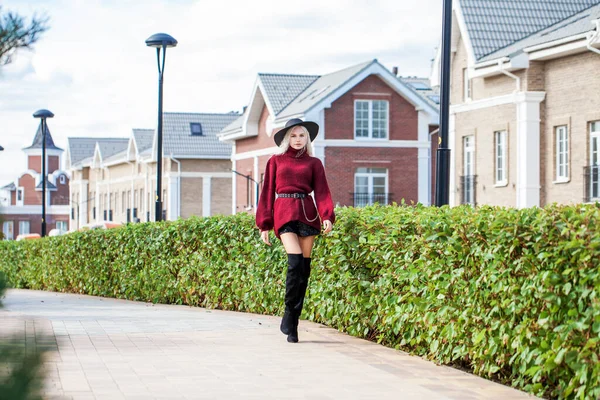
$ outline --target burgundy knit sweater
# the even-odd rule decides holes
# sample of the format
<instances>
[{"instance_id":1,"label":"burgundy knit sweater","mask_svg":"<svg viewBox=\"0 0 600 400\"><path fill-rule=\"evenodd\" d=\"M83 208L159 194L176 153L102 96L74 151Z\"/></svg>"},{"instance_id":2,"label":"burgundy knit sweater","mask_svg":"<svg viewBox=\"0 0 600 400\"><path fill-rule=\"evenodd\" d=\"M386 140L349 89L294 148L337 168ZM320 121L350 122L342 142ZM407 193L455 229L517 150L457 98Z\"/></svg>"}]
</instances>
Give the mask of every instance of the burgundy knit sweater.
<instances>
[{"instance_id":1,"label":"burgundy knit sweater","mask_svg":"<svg viewBox=\"0 0 600 400\"><path fill-rule=\"evenodd\" d=\"M322 163L318 158L312 157L304 153L298 156L299 151L290 147L286 153L272 156L267 162L262 189L256 214L256 224L261 231L274 230L275 234L279 239L279 229L288 222L297 220L321 230L321 222L317 216L317 210L312 198L308 196L303 199L276 197L276 193L281 194L303 193L308 194L314 191L314 198L322 221L329 220L334 224L335 220L334 208ZM304 203L304 210L301 204ZM316 219L311 222L309 220Z\"/></svg>"}]
</instances>

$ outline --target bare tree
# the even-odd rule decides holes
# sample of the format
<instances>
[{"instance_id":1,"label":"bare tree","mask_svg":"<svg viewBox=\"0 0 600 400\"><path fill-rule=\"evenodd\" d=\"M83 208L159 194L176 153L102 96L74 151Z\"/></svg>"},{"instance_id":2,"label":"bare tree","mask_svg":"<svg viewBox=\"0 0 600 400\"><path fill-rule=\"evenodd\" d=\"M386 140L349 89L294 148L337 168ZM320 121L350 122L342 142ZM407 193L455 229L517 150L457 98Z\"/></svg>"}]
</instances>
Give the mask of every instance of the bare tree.
<instances>
[{"instance_id":1,"label":"bare tree","mask_svg":"<svg viewBox=\"0 0 600 400\"><path fill-rule=\"evenodd\" d=\"M3 13L0 5L0 66L8 64L12 61L12 57L17 50L23 48L31 49L33 44L39 39L41 34L50 28L48 25L49 17L34 15L28 25L24 17L12 12Z\"/></svg>"}]
</instances>

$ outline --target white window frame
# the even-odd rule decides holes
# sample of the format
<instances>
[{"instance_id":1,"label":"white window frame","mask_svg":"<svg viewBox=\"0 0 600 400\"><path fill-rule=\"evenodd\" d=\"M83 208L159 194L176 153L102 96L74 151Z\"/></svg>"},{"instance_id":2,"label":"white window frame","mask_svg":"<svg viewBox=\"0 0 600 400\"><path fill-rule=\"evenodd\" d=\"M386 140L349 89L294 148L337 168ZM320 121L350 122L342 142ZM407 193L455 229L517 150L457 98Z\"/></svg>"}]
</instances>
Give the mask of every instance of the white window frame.
<instances>
[{"instance_id":1,"label":"white window frame","mask_svg":"<svg viewBox=\"0 0 600 400\"><path fill-rule=\"evenodd\" d=\"M499 187L508 185L508 167L507 163L508 159L507 154L507 133L506 129L501 131L494 131L494 172L495 186ZM502 167L499 167L499 161L501 161ZM501 147L502 152L498 151Z\"/></svg>"},{"instance_id":2,"label":"white window frame","mask_svg":"<svg viewBox=\"0 0 600 400\"><path fill-rule=\"evenodd\" d=\"M591 201L598 201L600 198L600 182L598 181L594 182L592 179L593 173L591 169L595 167L600 170L600 121L594 121L589 124L590 134L590 149L589 158L590 174L590 179L589 196ZM592 144L595 139L597 142L597 146L596 163L593 162L594 156L593 148ZM597 185L596 190L597 196L593 196L594 190L594 185Z\"/></svg>"},{"instance_id":3,"label":"white window frame","mask_svg":"<svg viewBox=\"0 0 600 400\"><path fill-rule=\"evenodd\" d=\"M555 127L555 143L556 165L556 182L568 182L570 178L570 170L569 166L570 162L569 145L569 131L567 125Z\"/></svg>"},{"instance_id":4,"label":"white window frame","mask_svg":"<svg viewBox=\"0 0 600 400\"><path fill-rule=\"evenodd\" d=\"M365 193L369 199L363 204L358 206L365 206L374 204L373 179L383 177L385 178L385 202L379 202L379 204L385 205L389 204L389 169L385 168L377 167L365 167L369 169L372 168L378 168L385 169L386 173L380 172L357 172L355 169L354 178L354 193L358 195L357 186L357 177L366 177L368 181L367 186L367 193Z\"/></svg>"},{"instance_id":5,"label":"white window frame","mask_svg":"<svg viewBox=\"0 0 600 400\"><path fill-rule=\"evenodd\" d=\"M463 71L463 101L466 102L470 101L472 99L471 84L469 77L469 73L468 68L464 68Z\"/></svg>"},{"instance_id":6,"label":"white window frame","mask_svg":"<svg viewBox=\"0 0 600 400\"><path fill-rule=\"evenodd\" d=\"M14 221L10 220L12 221L4 221L3 224L3 230L4 240L14 240Z\"/></svg>"},{"instance_id":7,"label":"white window frame","mask_svg":"<svg viewBox=\"0 0 600 400\"><path fill-rule=\"evenodd\" d=\"M60 175L59 180L60 184L64 184L66 183L66 179L65 175Z\"/></svg>"},{"instance_id":8,"label":"white window frame","mask_svg":"<svg viewBox=\"0 0 600 400\"><path fill-rule=\"evenodd\" d=\"M390 123L389 102L388 100L356 99L354 102L354 140L375 140L388 141L390 133ZM386 129L386 136L382 138L373 138L373 102L378 101L385 103L386 107L386 119L385 123ZM357 136L357 111L358 109L357 104L363 102L368 104L368 137L362 137Z\"/></svg>"},{"instance_id":9,"label":"white window frame","mask_svg":"<svg viewBox=\"0 0 600 400\"><path fill-rule=\"evenodd\" d=\"M32 233L31 232L31 228L30 221L19 221L19 235L28 234ZM23 226L27 226L27 232L22 232L24 231Z\"/></svg>"},{"instance_id":10,"label":"white window frame","mask_svg":"<svg viewBox=\"0 0 600 400\"><path fill-rule=\"evenodd\" d=\"M68 230L68 223L65 221L56 221L56 229L67 232L66 231ZM64 226L64 229L59 228L62 226Z\"/></svg>"},{"instance_id":11,"label":"white window frame","mask_svg":"<svg viewBox=\"0 0 600 400\"><path fill-rule=\"evenodd\" d=\"M25 194L24 187L17 187L16 197L15 198L17 207L18 206L24 206L24 200ZM19 201L19 191L21 194L21 198Z\"/></svg>"},{"instance_id":12,"label":"white window frame","mask_svg":"<svg viewBox=\"0 0 600 400\"><path fill-rule=\"evenodd\" d=\"M474 178L475 174L475 135L471 135L463 137L463 176L469 176ZM466 204L475 204L475 186L473 182L468 192L463 196ZM462 190L467 190L467 187L463 187Z\"/></svg>"}]
</instances>

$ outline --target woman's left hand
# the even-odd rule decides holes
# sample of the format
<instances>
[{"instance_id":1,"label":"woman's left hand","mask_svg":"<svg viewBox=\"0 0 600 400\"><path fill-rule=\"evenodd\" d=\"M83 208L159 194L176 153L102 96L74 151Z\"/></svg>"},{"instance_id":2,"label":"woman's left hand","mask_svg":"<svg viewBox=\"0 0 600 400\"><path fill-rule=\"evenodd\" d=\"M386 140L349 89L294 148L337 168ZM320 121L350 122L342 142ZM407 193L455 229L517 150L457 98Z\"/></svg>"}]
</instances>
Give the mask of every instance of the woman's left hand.
<instances>
[{"instance_id":1,"label":"woman's left hand","mask_svg":"<svg viewBox=\"0 0 600 400\"><path fill-rule=\"evenodd\" d=\"M325 234L329 233L332 229L333 225L331 221L330 220L326 220L323 222L324 228L324 229L323 233Z\"/></svg>"}]
</instances>

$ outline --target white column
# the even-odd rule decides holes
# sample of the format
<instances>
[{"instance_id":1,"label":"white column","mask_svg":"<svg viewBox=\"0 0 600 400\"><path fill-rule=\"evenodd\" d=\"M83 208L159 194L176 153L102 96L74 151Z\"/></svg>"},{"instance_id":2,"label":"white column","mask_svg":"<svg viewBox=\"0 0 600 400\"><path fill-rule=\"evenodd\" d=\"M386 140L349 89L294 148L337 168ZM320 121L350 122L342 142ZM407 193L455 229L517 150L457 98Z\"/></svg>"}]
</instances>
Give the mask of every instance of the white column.
<instances>
[{"instance_id":1,"label":"white column","mask_svg":"<svg viewBox=\"0 0 600 400\"><path fill-rule=\"evenodd\" d=\"M87 180L81 180L80 183L79 211L78 217L79 219L79 227L80 227L88 223L88 186L89 184Z\"/></svg>"},{"instance_id":2,"label":"white column","mask_svg":"<svg viewBox=\"0 0 600 400\"><path fill-rule=\"evenodd\" d=\"M449 206L456 206L456 180L455 171L457 151L456 147L455 138L455 126L456 114L453 113L449 115L448 147L450 150L450 167L449 190ZM438 133L438 139L441 133L442 132ZM440 161L436 159L436 164Z\"/></svg>"},{"instance_id":3,"label":"white column","mask_svg":"<svg viewBox=\"0 0 600 400\"><path fill-rule=\"evenodd\" d=\"M203 183L202 198L203 202L202 211L204 217L207 217L211 215L211 176L207 177L203 177Z\"/></svg>"},{"instance_id":4,"label":"white column","mask_svg":"<svg viewBox=\"0 0 600 400\"><path fill-rule=\"evenodd\" d=\"M174 178L172 174L170 174L169 177L168 196L169 200L168 205L169 205L168 210L168 219L173 221L178 219L179 215L178 214L178 200L177 195L178 183L176 179L172 179Z\"/></svg>"},{"instance_id":5,"label":"white column","mask_svg":"<svg viewBox=\"0 0 600 400\"><path fill-rule=\"evenodd\" d=\"M431 178L429 165L430 161L429 155L430 153L428 148L418 148L418 202L427 206L429 205L429 194L431 190ZM418 142L429 142L429 116L424 111L420 110L418 112Z\"/></svg>"},{"instance_id":6,"label":"white column","mask_svg":"<svg viewBox=\"0 0 600 400\"><path fill-rule=\"evenodd\" d=\"M95 220L97 224L100 220L100 209L99 211L100 197L101 195L99 190L100 188L99 179L97 179L96 182L96 188L94 202L94 207L96 211Z\"/></svg>"},{"instance_id":7,"label":"white column","mask_svg":"<svg viewBox=\"0 0 600 400\"><path fill-rule=\"evenodd\" d=\"M524 208L540 206L540 103L545 99L545 92L521 92L516 95L517 131L517 184L516 204L517 208Z\"/></svg>"}]
</instances>

